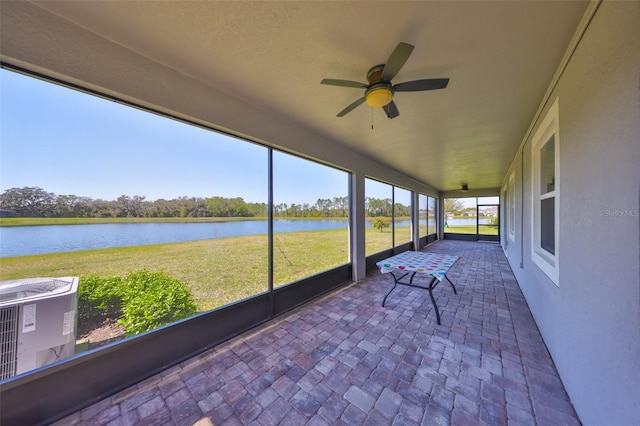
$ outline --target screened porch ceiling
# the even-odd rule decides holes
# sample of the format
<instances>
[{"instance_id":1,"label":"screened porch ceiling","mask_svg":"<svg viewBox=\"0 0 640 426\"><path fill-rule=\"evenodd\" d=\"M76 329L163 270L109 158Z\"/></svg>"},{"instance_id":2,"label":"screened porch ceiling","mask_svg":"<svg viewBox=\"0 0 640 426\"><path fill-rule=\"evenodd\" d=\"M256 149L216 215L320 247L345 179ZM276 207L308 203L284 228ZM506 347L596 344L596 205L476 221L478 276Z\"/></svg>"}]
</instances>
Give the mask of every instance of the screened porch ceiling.
<instances>
[{"instance_id":1,"label":"screened porch ceiling","mask_svg":"<svg viewBox=\"0 0 640 426\"><path fill-rule=\"evenodd\" d=\"M498 188L533 119L587 6L587 2L560 1L476 2L193 2L108 1L74 2L42 1L35 4L136 53L243 101L229 106L234 114L248 116L249 108L267 111L280 120L298 125L443 192L459 189L464 182L472 189ZM443 90L394 94L400 115L390 121L380 107L372 110L365 103L341 119L335 114L363 95L363 90L319 84L324 77L366 82L366 72L374 65L384 63L400 41L416 46L411 56L392 83L428 78L450 78L449 86ZM167 96L181 96L166 89Z\"/></svg>"}]
</instances>

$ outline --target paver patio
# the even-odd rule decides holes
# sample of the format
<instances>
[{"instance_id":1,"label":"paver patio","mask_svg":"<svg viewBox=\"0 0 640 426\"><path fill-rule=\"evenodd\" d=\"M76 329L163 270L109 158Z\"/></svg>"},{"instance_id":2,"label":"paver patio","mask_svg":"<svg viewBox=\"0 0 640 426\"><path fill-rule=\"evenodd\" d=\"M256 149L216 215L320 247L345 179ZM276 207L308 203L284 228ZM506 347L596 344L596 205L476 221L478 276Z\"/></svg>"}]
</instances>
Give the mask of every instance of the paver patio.
<instances>
[{"instance_id":1,"label":"paver patio","mask_svg":"<svg viewBox=\"0 0 640 426\"><path fill-rule=\"evenodd\" d=\"M496 244L444 240L430 245L425 251L455 255L461 257L448 273L459 293L455 296L449 284L439 285L434 292L442 317L442 325L438 325L427 291L406 287L397 287L382 308L381 301L392 281L390 276L374 272L365 280L350 285L293 311L59 421L57 425L91 424L128 425L303 425L449 425L576 425L580 423L500 246Z\"/></svg>"}]
</instances>

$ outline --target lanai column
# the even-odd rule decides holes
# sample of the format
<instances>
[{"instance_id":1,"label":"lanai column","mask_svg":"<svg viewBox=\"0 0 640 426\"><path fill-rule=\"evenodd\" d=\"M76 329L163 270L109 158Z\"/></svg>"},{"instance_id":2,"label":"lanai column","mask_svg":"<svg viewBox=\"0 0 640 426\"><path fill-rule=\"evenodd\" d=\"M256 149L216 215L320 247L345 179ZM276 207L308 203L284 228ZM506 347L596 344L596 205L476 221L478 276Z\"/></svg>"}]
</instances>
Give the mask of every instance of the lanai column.
<instances>
[{"instance_id":1,"label":"lanai column","mask_svg":"<svg viewBox=\"0 0 640 426\"><path fill-rule=\"evenodd\" d=\"M349 241L350 257L353 267L353 280L358 281L364 279L366 275L365 242L365 177L362 173L352 172L350 180L350 207L349 230Z\"/></svg>"}]
</instances>

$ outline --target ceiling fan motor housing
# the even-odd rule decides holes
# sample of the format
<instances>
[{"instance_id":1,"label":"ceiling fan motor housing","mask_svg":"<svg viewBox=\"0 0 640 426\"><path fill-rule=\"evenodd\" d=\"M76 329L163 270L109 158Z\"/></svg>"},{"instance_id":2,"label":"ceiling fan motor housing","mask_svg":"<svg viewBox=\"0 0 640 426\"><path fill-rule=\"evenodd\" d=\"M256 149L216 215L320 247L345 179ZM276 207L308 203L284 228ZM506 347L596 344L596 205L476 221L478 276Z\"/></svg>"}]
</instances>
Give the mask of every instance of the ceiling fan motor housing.
<instances>
[{"instance_id":1,"label":"ceiling fan motor housing","mask_svg":"<svg viewBox=\"0 0 640 426\"><path fill-rule=\"evenodd\" d=\"M371 84L381 81L381 78L382 72L384 68L384 64L380 64L373 67L367 72L367 79L370 85Z\"/></svg>"}]
</instances>

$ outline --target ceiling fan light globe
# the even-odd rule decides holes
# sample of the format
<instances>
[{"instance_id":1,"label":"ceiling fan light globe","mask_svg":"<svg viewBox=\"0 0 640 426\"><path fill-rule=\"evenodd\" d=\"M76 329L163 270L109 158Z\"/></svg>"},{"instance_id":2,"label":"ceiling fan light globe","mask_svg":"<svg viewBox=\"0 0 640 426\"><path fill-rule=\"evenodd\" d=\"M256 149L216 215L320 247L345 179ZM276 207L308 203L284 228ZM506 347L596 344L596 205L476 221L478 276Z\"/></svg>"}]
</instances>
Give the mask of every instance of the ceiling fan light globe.
<instances>
[{"instance_id":1,"label":"ceiling fan light globe","mask_svg":"<svg viewBox=\"0 0 640 426\"><path fill-rule=\"evenodd\" d=\"M382 107L388 105L392 100L393 92L387 88L379 88L374 90L373 90L366 94L366 103L371 107Z\"/></svg>"}]
</instances>

